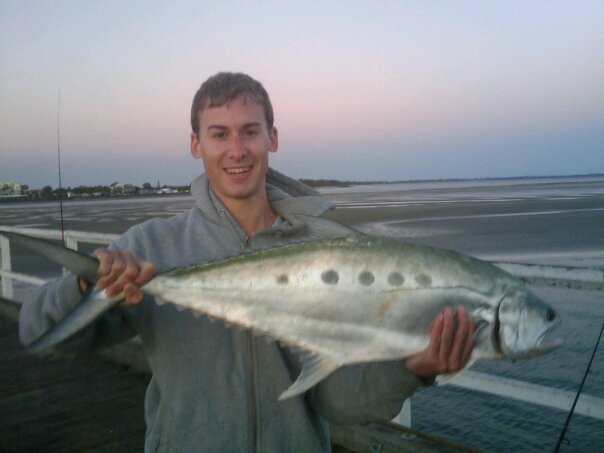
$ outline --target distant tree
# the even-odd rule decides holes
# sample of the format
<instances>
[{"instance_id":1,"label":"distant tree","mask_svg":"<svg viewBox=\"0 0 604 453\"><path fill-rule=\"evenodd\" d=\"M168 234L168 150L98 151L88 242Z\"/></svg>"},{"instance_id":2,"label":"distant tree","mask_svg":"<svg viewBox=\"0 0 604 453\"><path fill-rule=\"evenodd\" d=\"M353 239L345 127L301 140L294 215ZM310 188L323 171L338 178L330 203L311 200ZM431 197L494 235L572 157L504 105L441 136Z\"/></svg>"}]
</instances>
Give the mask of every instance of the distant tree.
<instances>
[{"instance_id":1,"label":"distant tree","mask_svg":"<svg viewBox=\"0 0 604 453\"><path fill-rule=\"evenodd\" d=\"M28 190L29 188L30 187L26 184L22 184L24 185L21 185L22 190Z\"/></svg>"},{"instance_id":2,"label":"distant tree","mask_svg":"<svg viewBox=\"0 0 604 453\"><path fill-rule=\"evenodd\" d=\"M143 190L144 189L148 189L148 190L152 189L152 185L150 183L146 182L142 185Z\"/></svg>"},{"instance_id":3,"label":"distant tree","mask_svg":"<svg viewBox=\"0 0 604 453\"><path fill-rule=\"evenodd\" d=\"M58 197L66 198L69 188L65 189L66 188L58 188L54 190L53 193Z\"/></svg>"},{"instance_id":4,"label":"distant tree","mask_svg":"<svg viewBox=\"0 0 604 453\"><path fill-rule=\"evenodd\" d=\"M45 199L49 199L53 197L53 191L51 186L44 186L41 191L41 197Z\"/></svg>"}]
</instances>

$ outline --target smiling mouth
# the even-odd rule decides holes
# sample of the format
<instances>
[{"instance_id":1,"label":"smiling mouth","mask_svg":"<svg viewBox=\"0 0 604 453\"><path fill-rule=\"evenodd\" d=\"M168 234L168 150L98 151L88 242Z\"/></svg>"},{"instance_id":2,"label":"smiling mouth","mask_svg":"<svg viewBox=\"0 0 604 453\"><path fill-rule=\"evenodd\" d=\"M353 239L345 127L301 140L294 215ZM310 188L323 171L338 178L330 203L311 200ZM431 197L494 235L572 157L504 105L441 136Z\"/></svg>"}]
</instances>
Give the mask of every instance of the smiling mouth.
<instances>
[{"instance_id":1,"label":"smiling mouth","mask_svg":"<svg viewBox=\"0 0 604 453\"><path fill-rule=\"evenodd\" d=\"M229 174L232 175L236 175L246 173L250 171L252 167L250 166L244 166L246 167L227 168L223 169Z\"/></svg>"}]
</instances>

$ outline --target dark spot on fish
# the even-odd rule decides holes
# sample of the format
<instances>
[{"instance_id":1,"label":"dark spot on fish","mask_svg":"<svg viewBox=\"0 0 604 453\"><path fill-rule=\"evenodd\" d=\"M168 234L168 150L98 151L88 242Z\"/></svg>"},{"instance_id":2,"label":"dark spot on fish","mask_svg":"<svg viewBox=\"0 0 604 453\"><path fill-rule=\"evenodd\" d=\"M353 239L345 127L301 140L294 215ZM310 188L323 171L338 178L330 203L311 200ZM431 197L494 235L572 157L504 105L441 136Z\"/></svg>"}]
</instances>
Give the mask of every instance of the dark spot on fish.
<instances>
[{"instance_id":1,"label":"dark spot on fish","mask_svg":"<svg viewBox=\"0 0 604 453\"><path fill-rule=\"evenodd\" d=\"M425 274L419 274L415 276L415 280L417 284L421 287L427 287L431 285L432 281L431 277L429 275Z\"/></svg>"},{"instance_id":2,"label":"dark spot on fish","mask_svg":"<svg viewBox=\"0 0 604 453\"><path fill-rule=\"evenodd\" d=\"M388 280L387 278L388 283L392 286L402 286L404 282L404 278L402 274L398 272L391 272L388 276Z\"/></svg>"},{"instance_id":3,"label":"dark spot on fish","mask_svg":"<svg viewBox=\"0 0 604 453\"><path fill-rule=\"evenodd\" d=\"M552 321L554 321L556 317L556 314L554 310L552 309L548 309L546 315L546 319L551 322Z\"/></svg>"},{"instance_id":4,"label":"dark spot on fish","mask_svg":"<svg viewBox=\"0 0 604 453\"><path fill-rule=\"evenodd\" d=\"M375 278L373 274L368 271L364 271L360 273L358 278L360 283L365 286L369 286L370 285L374 282Z\"/></svg>"},{"instance_id":5,"label":"dark spot on fish","mask_svg":"<svg viewBox=\"0 0 604 453\"><path fill-rule=\"evenodd\" d=\"M288 284L289 280L287 275L286 274L282 274L277 277L277 283L282 284Z\"/></svg>"},{"instance_id":6,"label":"dark spot on fish","mask_svg":"<svg viewBox=\"0 0 604 453\"><path fill-rule=\"evenodd\" d=\"M327 270L322 273L321 276L322 281L327 284L337 284L339 280L339 276L337 272L334 270Z\"/></svg>"}]
</instances>

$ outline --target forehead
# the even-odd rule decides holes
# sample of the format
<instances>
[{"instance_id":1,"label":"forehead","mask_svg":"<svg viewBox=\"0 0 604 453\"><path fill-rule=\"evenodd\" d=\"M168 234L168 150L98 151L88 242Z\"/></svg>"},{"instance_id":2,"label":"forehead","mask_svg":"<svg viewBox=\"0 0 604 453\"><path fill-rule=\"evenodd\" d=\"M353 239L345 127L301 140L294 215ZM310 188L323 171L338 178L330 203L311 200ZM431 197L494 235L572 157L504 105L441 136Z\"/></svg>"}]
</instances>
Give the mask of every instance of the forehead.
<instances>
[{"instance_id":1,"label":"forehead","mask_svg":"<svg viewBox=\"0 0 604 453\"><path fill-rule=\"evenodd\" d=\"M254 100L249 98L237 98L220 106L202 107L199 117L200 125L202 129L213 126L236 127L244 124L253 123L259 123L265 127L266 121L263 106Z\"/></svg>"}]
</instances>

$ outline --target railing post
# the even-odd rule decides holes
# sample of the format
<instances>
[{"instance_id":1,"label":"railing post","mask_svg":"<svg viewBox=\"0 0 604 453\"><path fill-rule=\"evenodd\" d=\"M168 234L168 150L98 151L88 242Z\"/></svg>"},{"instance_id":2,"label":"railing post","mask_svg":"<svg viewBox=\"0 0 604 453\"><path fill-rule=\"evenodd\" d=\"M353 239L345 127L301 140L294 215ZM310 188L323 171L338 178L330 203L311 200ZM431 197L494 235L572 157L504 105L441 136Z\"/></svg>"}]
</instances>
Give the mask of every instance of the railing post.
<instances>
[{"instance_id":1,"label":"railing post","mask_svg":"<svg viewBox=\"0 0 604 453\"><path fill-rule=\"evenodd\" d=\"M78 251L78 241L77 239L70 236L71 235L66 235L65 240L65 244L67 248Z\"/></svg>"},{"instance_id":2,"label":"railing post","mask_svg":"<svg viewBox=\"0 0 604 453\"><path fill-rule=\"evenodd\" d=\"M70 249L77 251L78 249L78 240L67 233L65 236L65 246ZM69 269L63 268L63 275L65 275L69 273Z\"/></svg>"},{"instance_id":3,"label":"railing post","mask_svg":"<svg viewBox=\"0 0 604 453\"><path fill-rule=\"evenodd\" d=\"M0 260L0 267L3 271L10 272L12 269L11 257L10 248L10 243L9 239L4 236L0 236L0 247L1 251ZM7 299L12 300L13 296L13 283L11 278L7 277L2 277L2 296Z\"/></svg>"}]
</instances>

